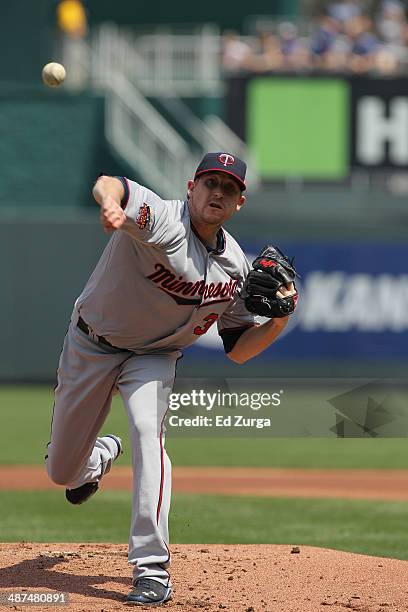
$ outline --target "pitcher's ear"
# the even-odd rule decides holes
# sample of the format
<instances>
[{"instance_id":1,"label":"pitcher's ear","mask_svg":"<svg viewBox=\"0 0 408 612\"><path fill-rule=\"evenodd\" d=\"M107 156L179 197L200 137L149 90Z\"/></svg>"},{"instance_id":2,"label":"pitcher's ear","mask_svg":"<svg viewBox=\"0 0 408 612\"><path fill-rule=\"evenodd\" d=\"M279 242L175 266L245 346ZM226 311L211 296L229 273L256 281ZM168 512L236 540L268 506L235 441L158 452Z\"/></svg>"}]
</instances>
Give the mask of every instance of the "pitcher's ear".
<instances>
[{"instance_id":1,"label":"pitcher's ear","mask_svg":"<svg viewBox=\"0 0 408 612\"><path fill-rule=\"evenodd\" d=\"M194 189L195 183L192 179L188 181L187 186L187 194L189 198L191 194Z\"/></svg>"}]
</instances>

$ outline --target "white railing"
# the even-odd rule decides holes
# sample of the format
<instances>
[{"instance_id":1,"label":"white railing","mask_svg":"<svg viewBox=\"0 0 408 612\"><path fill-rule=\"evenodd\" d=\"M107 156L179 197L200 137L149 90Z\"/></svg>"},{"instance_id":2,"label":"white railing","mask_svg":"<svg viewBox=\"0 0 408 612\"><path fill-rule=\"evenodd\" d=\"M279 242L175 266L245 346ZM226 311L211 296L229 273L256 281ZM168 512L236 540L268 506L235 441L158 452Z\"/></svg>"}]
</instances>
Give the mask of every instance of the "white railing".
<instances>
[{"instance_id":1,"label":"white railing","mask_svg":"<svg viewBox=\"0 0 408 612\"><path fill-rule=\"evenodd\" d=\"M92 83L107 94L107 110L105 118L105 131L109 143L148 184L164 198L184 197L187 178L191 177L201 157L208 151L228 151L250 162L249 152L245 144L218 118L213 116L202 121L184 104L175 92L180 93L180 84L186 85L194 80L196 89L209 88L212 81L212 72L201 58L207 57L203 47L208 43L207 35L198 38L202 52L194 55L189 52L193 36L179 35L165 37L157 50L152 42L155 35L143 35L144 50L137 46L135 37L126 30L110 24L105 24L96 32L91 49ZM148 68L155 71L150 76L149 86L156 96L160 96L170 114L190 135L196 146L189 145L145 97L148 93L146 87ZM181 63L177 69L176 52L187 42L186 53L188 69ZM194 74L192 59L198 59L202 62L201 72ZM252 186L256 186L257 178L253 172L249 177ZM163 87L170 82L170 87Z\"/></svg>"},{"instance_id":2,"label":"white railing","mask_svg":"<svg viewBox=\"0 0 408 612\"><path fill-rule=\"evenodd\" d=\"M104 84L107 92L107 103L105 119L105 131L108 142L151 187L161 196L167 198L184 198L186 191L186 183L198 162L198 158L193 156L189 148L185 142L178 134L146 100L140 93L121 76L117 74Z\"/></svg>"},{"instance_id":3,"label":"white railing","mask_svg":"<svg viewBox=\"0 0 408 612\"><path fill-rule=\"evenodd\" d=\"M204 121L197 117L185 103L179 98L171 98L165 97L159 100L171 116L183 126L183 127L198 144L202 154L209 151L224 151L231 152L248 163L248 180L251 187L256 187L259 183L259 178L253 170L250 170L255 167L249 150L245 143L216 115L210 115L206 117Z\"/></svg>"},{"instance_id":4,"label":"white railing","mask_svg":"<svg viewBox=\"0 0 408 612\"><path fill-rule=\"evenodd\" d=\"M178 95L186 97L201 95L213 96L222 94L222 81L220 71L221 40L218 30L215 26L204 26L195 34L173 34L164 32L153 34L136 34L128 29L110 23L101 25L93 34L93 43L94 53L101 58L101 69L113 61L129 80L147 95Z\"/></svg>"}]
</instances>

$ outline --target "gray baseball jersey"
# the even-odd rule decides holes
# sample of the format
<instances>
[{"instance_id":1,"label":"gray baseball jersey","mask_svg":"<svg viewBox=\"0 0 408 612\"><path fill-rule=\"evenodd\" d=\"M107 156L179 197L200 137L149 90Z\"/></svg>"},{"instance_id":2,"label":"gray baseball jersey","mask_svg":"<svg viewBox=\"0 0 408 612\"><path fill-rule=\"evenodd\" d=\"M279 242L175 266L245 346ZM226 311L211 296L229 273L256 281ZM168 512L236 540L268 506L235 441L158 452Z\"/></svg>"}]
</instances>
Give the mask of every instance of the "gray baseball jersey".
<instances>
[{"instance_id":1,"label":"gray baseball jersey","mask_svg":"<svg viewBox=\"0 0 408 612\"><path fill-rule=\"evenodd\" d=\"M118 390L122 397L128 417L132 452L133 480L132 517L129 542L129 561L134 567L134 580L148 576L170 587L168 536L168 518L171 488L171 464L164 447L164 421L174 380L176 362L181 350L200 338L216 321L225 345L227 335L230 347L244 328L254 325L254 317L246 311L238 292L249 269L249 265L240 247L227 232L220 229L217 248L210 253L195 233L191 224L187 202L162 200L142 185L123 179L128 197L123 204L127 218L123 229L114 233L76 304L60 358L50 441L46 463L49 476L55 482L75 489L89 482L99 482L109 470L117 455L116 443L109 436L97 437L109 412L113 393Z\"/></svg>"},{"instance_id":2,"label":"gray baseball jersey","mask_svg":"<svg viewBox=\"0 0 408 612\"><path fill-rule=\"evenodd\" d=\"M223 229L219 236L219 249L209 252L195 233L191 225L187 201L164 201L151 191L132 181L127 181L129 200L124 204L127 219L121 231L114 234L76 304L79 314L97 335L105 337L112 345L131 350L136 353L156 353L173 351L189 346L216 322L220 331L254 325L254 318L246 309L238 293L250 268L245 256L237 242Z\"/></svg>"}]
</instances>

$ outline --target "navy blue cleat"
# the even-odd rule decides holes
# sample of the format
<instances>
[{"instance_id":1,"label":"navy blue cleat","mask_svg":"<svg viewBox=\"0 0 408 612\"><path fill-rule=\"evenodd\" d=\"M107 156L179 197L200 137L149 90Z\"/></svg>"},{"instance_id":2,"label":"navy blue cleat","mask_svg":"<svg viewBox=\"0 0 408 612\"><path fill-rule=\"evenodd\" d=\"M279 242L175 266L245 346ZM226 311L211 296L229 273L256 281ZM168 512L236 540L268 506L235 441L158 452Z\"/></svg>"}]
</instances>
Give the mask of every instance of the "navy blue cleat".
<instances>
[{"instance_id":1,"label":"navy blue cleat","mask_svg":"<svg viewBox=\"0 0 408 612\"><path fill-rule=\"evenodd\" d=\"M99 488L99 482L90 482L84 484L79 487L72 489L66 489L66 498L71 504L75 505L79 505L85 502L97 492ZM123 452L122 446L120 438L114 435L110 434L104 437L112 438L115 442L117 446L117 453L113 461L115 461Z\"/></svg>"},{"instance_id":2,"label":"navy blue cleat","mask_svg":"<svg viewBox=\"0 0 408 612\"><path fill-rule=\"evenodd\" d=\"M145 578L140 578L135 583L131 592L127 595L124 603L133 605L154 606L160 605L171 599L172 595L172 591L171 587L167 587L153 579Z\"/></svg>"},{"instance_id":3,"label":"navy blue cleat","mask_svg":"<svg viewBox=\"0 0 408 612\"><path fill-rule=\"evenodd\" d=\"M98 491L99 486L98 482L89 482L79 487L72 489L66 489L66 498L70 503L75 505L79 505L87 501L91 497Z\"/></svg>"}]
</instances>

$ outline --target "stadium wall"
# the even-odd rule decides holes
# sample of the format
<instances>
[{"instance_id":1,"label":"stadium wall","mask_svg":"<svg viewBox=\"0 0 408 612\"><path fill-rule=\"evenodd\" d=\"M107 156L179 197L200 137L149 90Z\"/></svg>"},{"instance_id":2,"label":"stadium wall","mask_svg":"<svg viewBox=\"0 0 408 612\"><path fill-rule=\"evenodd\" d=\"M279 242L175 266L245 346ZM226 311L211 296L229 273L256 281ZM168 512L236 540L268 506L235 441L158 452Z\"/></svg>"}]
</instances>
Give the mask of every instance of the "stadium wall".
<instances>
[{"instance_id":1,"label":"stadium wall","mask_svg":"<svg viewBox=\"0 0 408 612\"><path fill-rule=\"evenodd\" d=\"M198 376L205 361L208 376L224 376L245 377L252 375L265 376L396 376L406 368L407 357L405 347L408 340L408 279L404 266L408 253L408 245L315 242L279 240L279 245L296 258L302 278L299 282L301 297L298 310L283 338L265 353L243 367L234 365L226 359L215 328L188 351L188 358L180 362L180 373ZM0 302L0 320L5 321L0 348L0 381L49 381L54 379L59 354L74 302L90 274L107 240L99 225L96 205L94 210L79 212L30 215L19 219L2 219L0 226L0 253L3 298ZM269 238L268 229L264 229L256 242L246 242L243 236L239 236L250 260Z\"/></svg>"}]
</instances>

